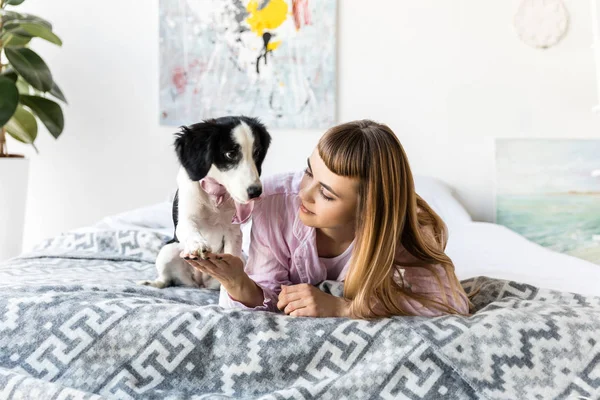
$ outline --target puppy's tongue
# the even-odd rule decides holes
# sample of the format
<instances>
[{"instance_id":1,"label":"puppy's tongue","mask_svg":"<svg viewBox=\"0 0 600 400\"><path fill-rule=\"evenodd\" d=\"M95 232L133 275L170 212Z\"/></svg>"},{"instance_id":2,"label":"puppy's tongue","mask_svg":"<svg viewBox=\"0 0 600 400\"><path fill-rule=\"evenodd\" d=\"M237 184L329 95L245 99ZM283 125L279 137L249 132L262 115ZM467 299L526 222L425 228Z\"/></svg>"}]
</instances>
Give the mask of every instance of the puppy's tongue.
<instances>
[{"instance_id":1,"label":"puppy's tongue","mask_svg":"<svg viewBox=\"0 0 600 400\"><path fill-rule=\"evenodd\" d=\"M248 205L254 203L254 201L258 200L262 198L262 194L261 196L254 198L248 200L244 202L240 202L240 201L234 199L235 202L239 204L246 205Z\"/></svg>"},{"instance_id":2,"label":"puppy's tongue","mask_svg":"<svg viewBox=\"0 0 600 400\"><path fill-rule=\"evenodd\" d=\"M235 205L236 211L232 219L232 224L241 224L246 222L250 218L252 211L254 207L254 201L250 201L245 204L239 203L235 200Z\"/></svg>"}]
</instances>

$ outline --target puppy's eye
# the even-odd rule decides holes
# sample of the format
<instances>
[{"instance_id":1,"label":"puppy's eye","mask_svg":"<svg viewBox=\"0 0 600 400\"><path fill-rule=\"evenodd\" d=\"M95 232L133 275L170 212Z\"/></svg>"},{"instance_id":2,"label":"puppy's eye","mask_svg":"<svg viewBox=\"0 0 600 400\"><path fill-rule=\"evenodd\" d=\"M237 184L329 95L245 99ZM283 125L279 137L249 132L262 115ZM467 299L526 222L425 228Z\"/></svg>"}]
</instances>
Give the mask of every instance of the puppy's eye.
<instances>
[{"instance_id":1,"label":"puppy's eye","mask_svg":"<svg viewBox=\"0 0 600 400\"><path fill-rule=\"evenodd\" d=\"M233 160L235 157L235 153L234 151L230 151L225 153L225 157L230 160Z\"/></svg>"}]
</instances>

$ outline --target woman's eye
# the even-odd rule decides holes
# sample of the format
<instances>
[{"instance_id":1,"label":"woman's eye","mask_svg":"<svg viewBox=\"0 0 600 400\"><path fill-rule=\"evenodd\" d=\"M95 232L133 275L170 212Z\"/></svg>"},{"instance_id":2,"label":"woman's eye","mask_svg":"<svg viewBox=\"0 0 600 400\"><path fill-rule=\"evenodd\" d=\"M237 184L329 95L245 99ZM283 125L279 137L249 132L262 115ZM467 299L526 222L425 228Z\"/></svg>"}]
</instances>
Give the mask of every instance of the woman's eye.
<instances>
[{"instance_id":1,"label":"woman's eye","mask_svg":"<svg viewBox=\"0 0 600 400\"><path fill-rule=\"evenodd\" d=\"M230 151L226 153L225 152L225 157L230 160L233 160L235 156L235 152L234 151Z\"/></svg>"},{"instance_id":2,"label":"woman's eye","mask_svg":"<svg viewBox=\"0 0 600 400\"><path fill-rule=\"evenodd\" d=\"M330 201L334 200L334 199L325 195L324 192L323 188L321 186L320 192L322 196L326 201Z\"/></svg>"},{"instance_id":3,"label":"woman's eye","mask_svg":"<svg viewBox=\"0 0 600 400\"><path fill-rule=\"evenodd\" d=\"M304 174L310 177L312 177L312 173L310 172L308 168L306 170L305 168Z\"/></svg>"}]
</instances>

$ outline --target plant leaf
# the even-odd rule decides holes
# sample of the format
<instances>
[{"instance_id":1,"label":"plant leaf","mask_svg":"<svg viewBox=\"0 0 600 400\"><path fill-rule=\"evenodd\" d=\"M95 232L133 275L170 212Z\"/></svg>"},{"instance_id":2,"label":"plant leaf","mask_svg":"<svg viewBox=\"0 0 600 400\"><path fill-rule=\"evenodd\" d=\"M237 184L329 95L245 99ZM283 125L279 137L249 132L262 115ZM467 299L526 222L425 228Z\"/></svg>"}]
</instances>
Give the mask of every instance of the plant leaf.
<instances>
[{"instance_id":1,"label":"plant leaf","mask_svg":"<svg viewBox=\"0 0 600 400\"><path fill-rule=\"evenodd\" d=\"M6 33L0 37L0 41L2 41L4 47L14 48L19 47L23 47L27 45L30 41L32 37L24 36L13 32L11 33Z\"/></svg>"},{"instance_id":2,"label":"plant leaf","mask_svg":"<svg viewBox=\"0 0 600 400\"><path fill-rule=\"evenodd\" d=\"M3 28L4 28L6 34L16 34L27 37L34 37L26 31L22 29L21 28L19 23L12 22L10 23L5 23Z\"/></svg>"},{"instance_id":3,"label":"plant leaf","mask_svg":"<svg viewBox=\"0 0 600 400\"><path fill-rule=\"evenodd\" d=\"M7 78L16 83L18 79L18 76L15 71L11 69L8 69L6 70L0 74L0 76Z\"/></svg>"},{"instance_id":4,"label":"plant leaf","mask_svg":"<svg viewBox=\"0 0 600 400\"><path fill-rule=\"evenodd\" d=\"M12 22L6 25L7 32L11 33L14 32L22 36L27 36L29 35L41 38L59 46L62 46L62 42L60 38L56 35L46 26L38 22L33 21L31 22L20 22L18 23Z\"/></svg>"},{"instance_id":5,"label":"plant leaf","mask_svg":"<svg viewBox=\"0 0 600 400\"><path fill-rule=\"evenodd\" d=\"M6 125L7 132L14 138L19 141L28 144L32 144L35 140L37 136L37 122L34 116L20 105L17 108L15 113Z\"/></svg>"},{"instance_id":6,"label":"plant leaf","mask_svg":"<svg viewBox=\"0 0 600 400\"><path fill-rule=\"evenodd\" d=\"M49 29L52 30L52 24L44 19L34 15L23 13L19 13L12 11L4 10L0 10L0 15L5 23L14 22L37 22L44 25Z\"/></svg>"},{"instance_id":7,"label":"plant leaf","mask_svg":"<svg viewBox=\"0 0 600 400\"><path fill-rule=\"evenodd\" d=\"M0 76L0 93L3 95L0 95L0 127L4 126L11 118L14 114L17 108L19 99L18 89L13 81L7 77L3 76Z\"/></svg>"},{"instance_id":8,"label":"plant leaf","mask_svg":"<svg viewBox=\"0 0 600 400\"><path fill-rule=\"evenodd\" d=\"M16 83L18 89L20 94L23 95L27 95L31 93L31 86L21 77L19 77Z\"/></svg>"},{"instance_id":9,"label":"plant leaf","mask_svg":"<svg viewBox=\"0 0 600 400\"><path fill-rule=\"evenodd\" d=\"M19 5L25 1L26 0L8 0L5 2L9 5Z\"/></svg>"},{"instance_id":10,"label":"plant leaf","mask_svg":"<svg viewBox=\"0 0 600 400\"><path fill-rule=\"evenodd\" d=\"M14 49L10 48L6 48L5 51L7 57L12 67L20 75L32 86L37 89L46 92L52 88L53 82L51 73L45 62L35 52L28 48L20 48Z\"/></svg>"},{"instance_id":11,"label":"plant leaf","mask_svg":"<svg viewBox=\"0 0 600 400\"><path fill-rule=\"evenodd\" d=\"M35 96L21 95L20 98L20 102L31 109L47 128L50 133L56 138L58 138L64 129L64 117L60 105L53 101L42 97Z\"/></svg>"},{"instance_id":12,"label":"plant leaf","mask_svg":"<svg viewBox=\"0 0 600 400\"><path fill-rule=\"evenodd\" d=\"M58 85L54 82L53 85L52 89L50 90L50 94L67 104L68 104L66 98L61 90Z\"/></svg>"}]
</instances>

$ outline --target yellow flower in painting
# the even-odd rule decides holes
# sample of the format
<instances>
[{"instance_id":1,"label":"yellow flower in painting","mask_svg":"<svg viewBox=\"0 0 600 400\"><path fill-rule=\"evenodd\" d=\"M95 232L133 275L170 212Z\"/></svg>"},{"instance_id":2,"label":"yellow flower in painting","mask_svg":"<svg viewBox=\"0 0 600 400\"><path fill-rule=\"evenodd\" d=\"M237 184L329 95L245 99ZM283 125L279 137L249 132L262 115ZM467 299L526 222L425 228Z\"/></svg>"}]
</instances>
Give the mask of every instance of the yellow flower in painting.
<instances>
[{"instance_id":1,"label":"yellow flower in painting","mask_svg":"<svg viewBox=\"0 0 600 400\"><path fill-rule=\"evenodd\" d=\"M259 36L263 35L264 30L272 30L280 26L285 20L288 14L288 4L283 0L270 0L266 6L260 10L258 10L259 5L258 0L251 0L247 6L247 10L250 15L247 19L247 21L250 26L251 30ZM279 44L275 45L275 49Z\"/></svg>"},{"instance_id":2,"label":"yellow flower in painting","mask_svg":"<svg viewBox=\"0 0 600 400\"><path fill-rule=\"evenodd\" d=\"M269 42L267 46L267 50L270 51L274 50L279 47L280 43L281 45L281 40L273 42Z\"/></svg>"}]
</instances>

